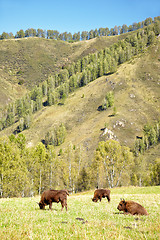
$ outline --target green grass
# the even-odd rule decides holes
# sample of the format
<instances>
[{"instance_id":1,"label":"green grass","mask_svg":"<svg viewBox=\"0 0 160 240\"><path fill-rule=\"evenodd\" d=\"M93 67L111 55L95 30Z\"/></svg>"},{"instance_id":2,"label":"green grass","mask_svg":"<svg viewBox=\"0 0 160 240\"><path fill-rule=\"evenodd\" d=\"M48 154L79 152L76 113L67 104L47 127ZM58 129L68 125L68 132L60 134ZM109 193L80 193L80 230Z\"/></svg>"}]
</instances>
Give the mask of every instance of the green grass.
<instances>
[{"instance_id":1,"label":"green grass","mask_svg":"<svg viewBox=\"0 0 160 240\"><path fill-rule=\"evenodd\" d=\"M159 239L160 235L160 214L159 216L160 208L160 187L152 187L140 188L130 187L128 188L119 188L111 190L111 203L109 204L106 199L102 199L102 202L94 203L90 200L93 196L93 191L91 191L84 193L73 194L68 197L68 213L64 209L61 213L61 205L53 203L53 211L49 211L47 206L45 211L40 210L36 202L40 199L39 197L29 198L24 198L0 199L0 239L78 239L137 239ZM136 201L143 205L147 210L150 216L136 216L119 214L117 208L120 198ZM78 220L75 218L82 218L85 220Z\"/></svg>"}]
</instances>

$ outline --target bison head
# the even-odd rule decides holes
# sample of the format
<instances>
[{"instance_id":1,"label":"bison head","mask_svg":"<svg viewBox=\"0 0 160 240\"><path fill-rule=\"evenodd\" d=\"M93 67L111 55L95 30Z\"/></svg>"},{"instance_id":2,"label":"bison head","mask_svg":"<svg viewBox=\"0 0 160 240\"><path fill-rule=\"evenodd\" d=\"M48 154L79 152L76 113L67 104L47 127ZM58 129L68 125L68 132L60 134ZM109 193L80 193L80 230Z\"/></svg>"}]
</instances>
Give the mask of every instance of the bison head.
<instances>
[{"instance_id":1,"label":"bison head","mask_svg":"<svg viewBox=\"0 0 160 240\"><path fill-rule=\"evenodd\" d=\"M96 198L92 198L93 203L94 202L97 202L97 199Z\"/></svg>"},{"instance_id":2,"label":"bison head","mask_svg":"<svg viewBox=\"0 0 160 240\"><path fill-rule=\"evenodd\" d=\"M39 205L40 209L45 209L45 204L41 202L39 202Z\"/></svg>"},{"instance_id":3,"label":"bison head","mask_svg":"<svg viewBox=\"0 0 160 240\"><path fill-rule=\"evenodd\" d=\"M126 201L125 200L121 200L117 208L119 211L124 211L126 208Z\"/></svg>"}]
</instances>

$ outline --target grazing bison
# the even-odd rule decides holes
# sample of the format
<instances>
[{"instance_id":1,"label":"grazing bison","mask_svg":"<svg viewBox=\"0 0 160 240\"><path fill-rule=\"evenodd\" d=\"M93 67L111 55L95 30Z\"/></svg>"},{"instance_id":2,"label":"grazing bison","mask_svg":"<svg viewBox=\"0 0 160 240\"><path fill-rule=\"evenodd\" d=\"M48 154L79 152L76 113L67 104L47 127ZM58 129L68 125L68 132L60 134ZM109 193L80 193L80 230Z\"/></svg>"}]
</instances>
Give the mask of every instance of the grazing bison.
<instances>
[{"instance_id":1,"label":"grazing bison","mask_svg":"<svg viewBox=\"0 0 160 240\"><path fill-rule=\"evenodd\" d=\"M107 201L110 202L110 190L106 189L97 189L96 191L95 189L94 196L92 199L93 202L97 202L99 199L101 202L102 198L106 198L105 197L109 200Z\"/></svg>"},{"instance_id":2,"label":"grazing bison","mask_svg":"<svg viewBox=\"0 0 160 240\"><path fill-rule=\"evenodd\" d=\"M148 214L145 208L139 204L133 201L129 201L121 200L117 208L119 211L123 211L125 215L126 214L130 214L135 215L135 214L142 215L148 215Z\"/></svg>"},{"instance_id":3,"label":"grazing bison","mask_svg":"<svg viewBox=\"0 0 160 240\"><path fill-rule=\"evenodd\" d=\"M45 209L45 206L48 205L49 205L49 209L52 210L52 202L57 202L57 203L61 202L62 208L61 210L63 210L64 206L65 206L67 212L67 195L69 195L68 191L66 190L47 190L42 193L40 202L38 203L40 208L41 209Z\"/></svg>"}]
</instances>

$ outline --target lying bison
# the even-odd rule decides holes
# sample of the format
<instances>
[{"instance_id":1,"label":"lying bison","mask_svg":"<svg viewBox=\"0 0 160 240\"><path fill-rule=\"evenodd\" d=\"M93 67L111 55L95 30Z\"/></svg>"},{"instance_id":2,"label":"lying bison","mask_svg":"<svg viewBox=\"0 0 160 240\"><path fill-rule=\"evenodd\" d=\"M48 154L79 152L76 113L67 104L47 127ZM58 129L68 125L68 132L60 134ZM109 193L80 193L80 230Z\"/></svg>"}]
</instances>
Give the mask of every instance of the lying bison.
<instances>
[{"instance_id":1,"label":"lying bison","mask_svg":"<svg viewBox=\"0 0 160 240\"><path fill-rule=\"evenodd\" d=\"M110 202L110 190L106 189L97 189L96 191L95 189L94 196L92 199L93 202L97 202L99 199L101 202L102 198L106 198L105 197L109 200L107 201Z\"/></svg>"},{"instance_id":2,"label":"lying bison","mask_svg":"<svg viewBox=\"0 0 160 240\"><path fill-rule=\"evenodd\" d=\"M40 208L41 209L45 209L45 206L48 205L49 205L49 209L52 210L52 202L57 202L57 203L61 202L62 208L61 210L63 210L64 206L65 206L67 212L67 195L69 195L68 191L66 190L47 190L42 193L40 202L38 203Z\"/></svg>"},{"instance_id":3,"label":"lying bison","mask_svg":"<svg viewBox=\"0 0 160 240\"><path fill-rule=\"evenodd\" d=\"M133 201L129 201L121 200L117 208L119 211L123 211L125 213L123 214L141 215L148 215L148 214L145 208L139 204Z\"/></svg>"}]
</instances>

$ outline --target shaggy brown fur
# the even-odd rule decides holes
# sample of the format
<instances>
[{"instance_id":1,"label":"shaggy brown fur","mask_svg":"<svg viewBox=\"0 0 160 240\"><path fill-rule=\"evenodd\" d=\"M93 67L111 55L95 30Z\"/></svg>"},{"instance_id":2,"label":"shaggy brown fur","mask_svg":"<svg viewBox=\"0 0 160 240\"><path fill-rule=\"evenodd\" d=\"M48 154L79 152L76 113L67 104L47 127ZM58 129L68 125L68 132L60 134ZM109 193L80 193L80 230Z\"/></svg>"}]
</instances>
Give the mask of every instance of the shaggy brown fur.
<instances>
[{"instance_id":1,"label":"shaggy brown fur","mask_svg":"<svg viewBox=\"0 0 160 240\"><path fill-rule=\"evenodd\" d=\"M68 191L66 190L47 190L43 192L41 196L41 201L40 199L39 205L40 209L45 209L45 206L48 205L49 205L49 209L52 210L52 202L57 202L57 203L61 202L62 208L61 210L63 210L64 206L65 206L67 212L67 195L69 195Z\"/></svg>"},{"instance_id":2,"label":"shaggy brown fur","mask_svg":"<svg viewBox=\"0 0 160 240\"><path fill-rule=\"evenodd\" d=\"M135 214L140 215L148 215L148 214L145 208L138 203L137 203L133 201L129 201L121 200L117 208L119 211L123 211L125 215L126 214L130 214L135 215Z\"/></svg>"},{"instance_id":3,"label":"shaggy brown fur","mask_svg":"<svg viewBox=\"0 0 160 240\"><path fill-rule=\"evenodd\" d=\"M102 198L106 198L105 197L109 200L107 201L110 202L110 190L106 189L97 189L96 191L95 189L94 196L92 199L93 202L97 202L99 199L101 202Z\"/></svg>"}]
</instances>

